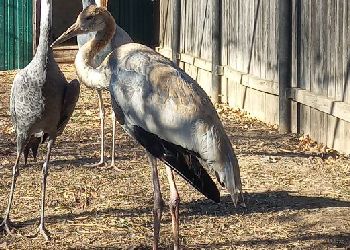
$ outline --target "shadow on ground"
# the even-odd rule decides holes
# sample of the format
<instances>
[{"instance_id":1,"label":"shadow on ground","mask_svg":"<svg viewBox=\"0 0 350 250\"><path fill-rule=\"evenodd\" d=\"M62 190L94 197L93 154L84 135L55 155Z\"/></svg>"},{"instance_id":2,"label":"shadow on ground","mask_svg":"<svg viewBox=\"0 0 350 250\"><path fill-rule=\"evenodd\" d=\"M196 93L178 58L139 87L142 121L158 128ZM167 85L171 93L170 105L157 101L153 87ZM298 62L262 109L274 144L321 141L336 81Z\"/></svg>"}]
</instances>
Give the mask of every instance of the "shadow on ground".
<instances>
[{"instance_id":1,"label":"shadow on ground","mask_svg":"<svg viewBox=\"0 0 350 250\"><path fill-rule=\"evenodd\" d=\"M245 195L246 199L247 208L243 208L241 207L235 208L229 195L223 197L221 203L217 204L207 199L196 200L186 203L180 203L181 217L204 215L209 216L225 216L237 214L246 215L248 214L261 213L277 212L287 210L293 210L312 209L336 207L350 208L350 202L343 201L324 197L312 197L293 195L293 192L281 191L276 191L272 192L250 193ZM45 218L51 223L59 223L68 220L72 221L77 218L88 216L94 217L94 218L107 215L121 217L136 217L142 214L152 213L153 204L150 203L135 209L109 208L102 210L85 211L81 213L72 213L57 215L49 215ZM39 220L35 218L22 222L19 226L31 225Z\"/></svg>"}]
</instances>

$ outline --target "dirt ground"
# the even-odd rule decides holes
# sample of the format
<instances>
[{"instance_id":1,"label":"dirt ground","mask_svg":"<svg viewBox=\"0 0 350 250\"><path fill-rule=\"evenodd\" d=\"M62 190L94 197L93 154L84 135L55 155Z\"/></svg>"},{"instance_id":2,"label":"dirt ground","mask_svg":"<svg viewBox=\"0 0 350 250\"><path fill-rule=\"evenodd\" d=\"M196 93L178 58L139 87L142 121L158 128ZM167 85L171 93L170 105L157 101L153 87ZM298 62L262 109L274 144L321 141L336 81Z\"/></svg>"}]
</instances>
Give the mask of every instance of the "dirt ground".
<instances>
[{"instance_id":1,"label":"dirt ground","mask_svg":"<svg viewBox=\"0 0 350 250\"><path fill-rule=\"evenodd\" d=\"M309 140L292 134L280 135L273 126L269 126L253 119L241 112L221 106L218 110L239 159L247 208L235 208L226 191L221 190L222 204L216 204L209 201L177 176L176 180L181 198L180 213L180 225L181 243L184 249L309 249L350 248L350 160ZM107 165L103 167L88 167L83 164L99 161L99 123L97 94L82 86L80 100L72 118L63 135L59 137L52 154L52 161L49 174L46 217L47 228L51 231L52 241L46 242L41 238L32 237L38 225L41 178L41 168L46 147L41 145L38 162L31 161L27 168L22 165L10 218L20 226L14 235L0 234L0 249L150 249L152 245L152 213L153 199L149 166L143 150L118 127L116 145L116 158L119 171ZM5 211L11 181L12 167L16 156L15 137L9 117L9 98L11 85L15 72L0 72L0 211ZM166 206L163 217L161 232L161 247L165 249L171 248L172 240L170 213ZM105 102L107 106L107 156L110 160L111 136L111 126L109 96L105 92ZM163 197L167 200L169 191L163 166L159 166L162 180ZM60 65L69 79L74 77L74 68L69 65Z\"/></svg>"}]
</instances>

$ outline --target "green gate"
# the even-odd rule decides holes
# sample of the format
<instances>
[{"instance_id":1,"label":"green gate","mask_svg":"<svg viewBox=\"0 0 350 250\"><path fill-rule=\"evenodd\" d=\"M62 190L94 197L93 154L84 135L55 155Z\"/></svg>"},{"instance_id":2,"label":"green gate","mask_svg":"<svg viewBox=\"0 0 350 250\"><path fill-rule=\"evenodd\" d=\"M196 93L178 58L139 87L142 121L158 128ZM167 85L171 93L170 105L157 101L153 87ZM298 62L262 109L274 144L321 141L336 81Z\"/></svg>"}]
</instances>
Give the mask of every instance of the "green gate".
<instances>
[{"instance_id":1,"label":"green gate","mask_svg":"<svg viewBox=\"0 0 350 250\"><path fill-rule=\"evenodd\" d=\"M7 70L26 67L25 66L29 63L32 58L33 50L33 21L32 17L33 9L32 0L0 0L0 70Z\"/></svg>"},{"instance_id":2,"label":"green gate","mask_svg":"<svg viewBox=\"0 0 350 250\"><path fill-rule=\"evenodd\" d=\"M141 43L151 47L157 44L156 26L157 7L158 1L152 0L108 0L108 9L112 14L116 20L117 24L123 28L133 38L135 42Z\"/></svg>"}]
</instances>

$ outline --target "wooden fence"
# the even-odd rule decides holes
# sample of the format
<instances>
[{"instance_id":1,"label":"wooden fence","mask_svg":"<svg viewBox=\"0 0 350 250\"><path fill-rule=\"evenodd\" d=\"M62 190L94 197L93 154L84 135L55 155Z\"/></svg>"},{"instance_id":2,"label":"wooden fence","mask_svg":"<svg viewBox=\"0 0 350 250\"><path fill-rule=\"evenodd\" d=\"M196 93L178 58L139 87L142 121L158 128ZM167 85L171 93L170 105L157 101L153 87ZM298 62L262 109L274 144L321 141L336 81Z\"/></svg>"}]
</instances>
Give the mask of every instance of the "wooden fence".
<instances>
[{"instance_id":1,"label":"wooden fence","mask_svg":"<svg viewBox=\"0 0 350 250\"><path fill-rule=\"evenodd\" d=\"M350 153L350 90L349 85L350 77L350 2L345 0L292 0L292 80L289 92L291 111L291 126L292 132L310 135L314 140L345 153ZM279 124L278 42L279 32L279 5L281 1L275 0L221 0L222 77L221 92L221 101L245 110L262 121L272 124ZM199 82L204 89L211 95L212 21L212 0L181 0L180 66L195 79ZM163 55L171 57L172 25L172 0L162 0L160 8L160 45L158 49Z\"/></svg>"}]
</instances>

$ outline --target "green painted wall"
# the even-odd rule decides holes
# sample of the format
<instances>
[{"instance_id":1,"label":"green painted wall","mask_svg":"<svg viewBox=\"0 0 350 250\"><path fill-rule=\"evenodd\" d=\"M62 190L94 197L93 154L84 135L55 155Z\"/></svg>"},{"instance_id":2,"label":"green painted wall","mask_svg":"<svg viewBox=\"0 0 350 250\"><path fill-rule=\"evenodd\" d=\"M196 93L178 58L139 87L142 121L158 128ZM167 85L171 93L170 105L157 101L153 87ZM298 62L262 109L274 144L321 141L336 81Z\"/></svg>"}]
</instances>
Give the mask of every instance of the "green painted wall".
<instances>
[{"instance_id":1,"label":"green painted wall","mask_svg":"<svg viewBox=\"0 0 350 250\"><path fill-rule=\"evenodd\" d=\"M26 67L25 66L29 63L32 58L33 50L33 46L32 39L33 35L32 14L33 13L32 0L0 0L0 70L7 70Z\"/></svg>"},{"instance_id":2,"label":"green painted wall","mask_svg":"<svg viewBox=\"0 0 350 250\"><path fill-rule=\"evenodd\" d=\"M108 0L108 9L114 17L118 25L128 32L128 33L135 42L141 43L149 46L153 46L156 43L155 38L154 30L155 7L156 1L148 0Z\"/></svg>"}]
</instances>

